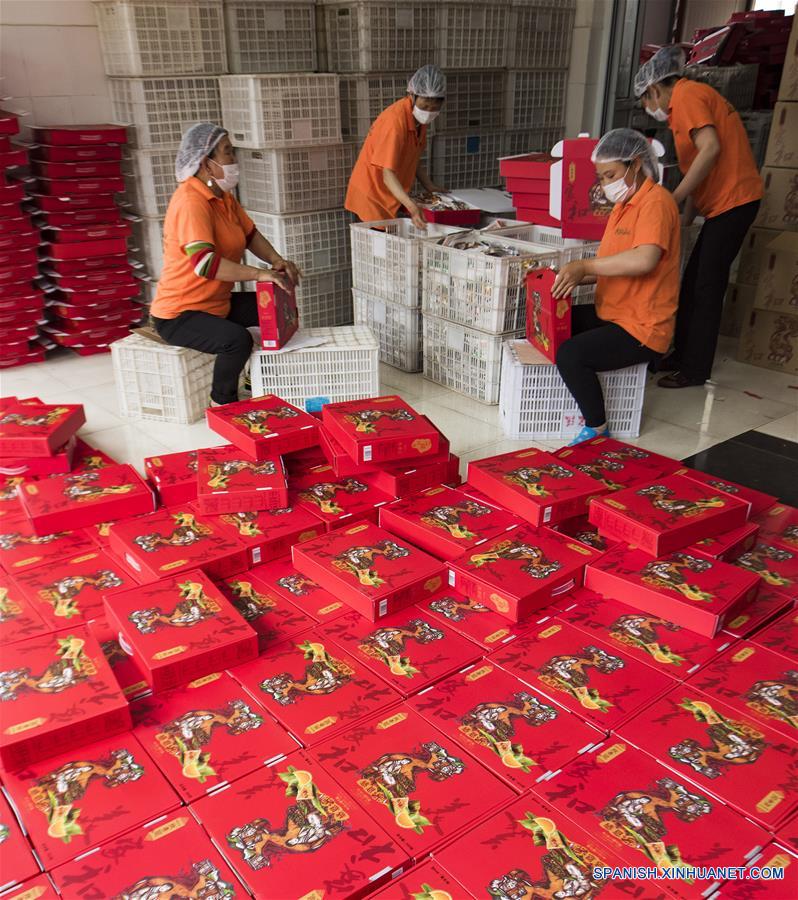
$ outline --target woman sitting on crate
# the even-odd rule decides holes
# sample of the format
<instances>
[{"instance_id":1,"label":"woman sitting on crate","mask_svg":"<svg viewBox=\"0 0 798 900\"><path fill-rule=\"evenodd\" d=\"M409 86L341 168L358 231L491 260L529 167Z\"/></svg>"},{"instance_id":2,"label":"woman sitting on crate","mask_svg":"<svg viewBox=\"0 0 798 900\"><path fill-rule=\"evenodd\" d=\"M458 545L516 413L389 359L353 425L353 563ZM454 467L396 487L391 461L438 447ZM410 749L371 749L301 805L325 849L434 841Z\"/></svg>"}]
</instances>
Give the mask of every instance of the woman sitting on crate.
<instances>
[{"instance_id":1,"label":"woman sitting on crate","mask_svg":"<svg viewBox=\"0 0 798 900\"><path fill-rule=\"evenodd\" d=\"M597 373L644 363L656 363L668 349L673 335L679 290L680 226L678 209L672 195L659 184L658 160L645 135L630 129L616 129L607 133L598 143L591 157L605 196L614 204L596 258L573 261L562 267L554 283L553 294L556 298L567 296L580 284L596 283L596 306L575 306L572 311L572 337L561 345L556 358L557 368L584 416L585 425L572 443L577 444L608 432L607 418L601 385Z\"/></svg>"},{"instance_id":2,"label":"woman sitting on crate","mask_svg":"<svg viewBox=\"0 0 798 900\"><path fill-rule=\"evenodd\" d=\"M427 141L427 125L437 117L443 105L446 91L446 76L436 65L424 65L408 81L408 95L385 109L372 124L350 178L344 207L364 222L394 219L403 206L416 227L425 230L427 225L423 212L409 195L416 178L428 192L438 193L446 191L432 182L420 160Z\"/></svg>"},{"instance_id":3,"label":"woman sitting on crate","mask_svg":"<svg viewBox=\"0 0 798 900\"><path fill-rule=\"evenodd\" d=\"M164 223L164 265L151 307L151 318L158 333L167 343L216 355L211 394L212 406L236 402L240 375L252 351L253 341L248 328L259 324L254 292L232 292L235 281L271 281L285 288L299 282L299 268L283 258L259 232L232 193L239 179L234 150L225 129L207 122L191 126L183 136L176 158L175 171L179 186L171 198ZM240 264L245 249L272 266L269 270Z\"/></svg>"}]
</instances>

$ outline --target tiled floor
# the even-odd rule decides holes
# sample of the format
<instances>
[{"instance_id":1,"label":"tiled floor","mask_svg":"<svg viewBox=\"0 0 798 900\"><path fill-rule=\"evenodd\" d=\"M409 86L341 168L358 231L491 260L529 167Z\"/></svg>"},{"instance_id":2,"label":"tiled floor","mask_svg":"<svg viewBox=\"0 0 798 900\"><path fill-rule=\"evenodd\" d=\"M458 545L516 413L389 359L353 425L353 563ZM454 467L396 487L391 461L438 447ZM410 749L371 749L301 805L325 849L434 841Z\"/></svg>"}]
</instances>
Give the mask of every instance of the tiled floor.
<instances>
[{"instance_id":1,"label":"tiled floor","mask_svg":"<svg viewBox=\"0 0 798 900\"><path fill-rule=\"evenodd\" d=\"M717 357L712 386L675 391L660 390L650 378L647 388L642 433L634 443L680 459L689 456L751 429L798 442L798 376L785 375L737 363L731 355L732 345L723 343ZM120 461L130 462L139 469L145 456L206 446L217 441L203 421L187 426L145 421L130 421L119 418L110 355L82 358L63 352L42 364L0 372L0 395L39 396L43 401L84 403L88 420L81 433L89 442ZM498 407L488 407L425 380L421 375L408 375L386 366L382 367L382 391L399 393L420 411L430 416L451 441L452 449L466 461L533 444L544 447L557 445L541 442L505 440L499 422Z\"/></svg>"}]
</instances>

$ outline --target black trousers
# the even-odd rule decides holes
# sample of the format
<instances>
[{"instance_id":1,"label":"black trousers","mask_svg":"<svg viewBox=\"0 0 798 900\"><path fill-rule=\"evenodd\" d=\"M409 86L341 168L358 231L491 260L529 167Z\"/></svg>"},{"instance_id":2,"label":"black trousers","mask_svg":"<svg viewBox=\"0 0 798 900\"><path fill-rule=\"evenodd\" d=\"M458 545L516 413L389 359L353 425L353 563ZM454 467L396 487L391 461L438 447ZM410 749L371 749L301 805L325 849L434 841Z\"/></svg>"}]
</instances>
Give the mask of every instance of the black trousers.
<instances>
[{"instance_id":1,"label":"black trousers","mask_svg":"<svg viewBox=\"0 0 798 900\"><path fill-rule=\"evenodd\" d=\"M635 364L656 362L661 358L660 354L642 344L619 325L598 319L593 305L579 305L572 308L572 337L562 344L557 354L556 363L563 380L577 403L587 425L594 428L607 422L603 391L596 373L627 367Z\"/></svg>"},{"instance_id":2,"label":"black trousers","mask_svg":"<svg viewBox=\"0 0 798 900\"><path fill-rule=\"evenodd\" d=\"M156 329L161 337L170 344L189 348L216 355L213 376L211 398L215 403L224 404L237 401L239 377L252 351L253 339L247 328L259 325L255 292L233 292L231 296L231 310L226 318L194 310L184 312L174 319L162 319L151 317Z\"/></svg>"},{"instance_id":3,"label":"black trousers","mask_svg":"<svg viewBox=\"0 0 798 900\"><path fill-rule=\"evenodd\" d=\"M682 278L674 341L674 360L682 374L691 380L704 381L710 378L716 349L724 298L728 285L730 268L740 249L747 233L755 219L760 205L759 200L736 207L704 222Z\"/></svg>"}]
</instances>

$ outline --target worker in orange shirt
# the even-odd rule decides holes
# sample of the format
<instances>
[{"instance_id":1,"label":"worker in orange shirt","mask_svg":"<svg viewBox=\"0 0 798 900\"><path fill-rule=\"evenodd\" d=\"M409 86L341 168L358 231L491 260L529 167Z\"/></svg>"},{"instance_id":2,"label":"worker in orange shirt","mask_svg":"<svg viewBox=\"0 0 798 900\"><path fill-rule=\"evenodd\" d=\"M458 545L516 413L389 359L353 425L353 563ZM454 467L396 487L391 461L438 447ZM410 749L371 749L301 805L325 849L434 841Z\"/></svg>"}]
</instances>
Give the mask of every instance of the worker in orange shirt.
<instances>
[{"instance_id":1,"label":"worker in orange shirt","mask_svg":"<svg viewBox=\"0 0 798 900\"><path fill-rule=\"evenodd\" d=\"M344 207L355 214L362 222L394 219L403 206L417 228L426 229L426 220L419 206L408 196L416 178L428 192L445 192L432 182L420 160L427 142L427 127L440 113L446 93L446 76L436 65L424 65L409 79L407 96L385 109L372 124L350 178Z\"/></svg>"},{"instance_id":2,"label":"worker in orange shirt","mask_svg":"<svg viewBox=\"0 0 798 900\"><path fill-rule=\"evenodd\" d=\"M673 352L659 365L661 369L672 373L661 378L657 384L668 389L703 385L711 376L724 298L728 284L730 268L757 214L763 193L763 187L743 124L735 108L711 86L682 77L685 61L684 51L676 45L662 48L639 69L634 81L634 91L647 113L660 122L667 122L673 134L679 169L684 177L672 194L678 205L683 205L683 224L689 225L698 211L705 221L687 264L682 281Z\"/></svg>"},{"instance_id":3,"label":"worker in orange shirt","mask_svg":"<svg viewBox=\"0 0 798 900\"><path fill-rule=\"evenodd\" d=\"M640 364L656 364L669 347L674 331L679 289L680 229L678 209L671 194L659 184L659 168L655 152L643 134L630 129L616 129L607 133L598 143L591 157L605 197L614 205L595 259L576 260L560 268L552 290L555 299L569 295L579 284L596 283L596 305L579 305L572 308L572 337L561 344L556 357L557 368L582 413L585 424L572 444L609 434L603 392L597 373Z\"/></svg>"}]
</instances>

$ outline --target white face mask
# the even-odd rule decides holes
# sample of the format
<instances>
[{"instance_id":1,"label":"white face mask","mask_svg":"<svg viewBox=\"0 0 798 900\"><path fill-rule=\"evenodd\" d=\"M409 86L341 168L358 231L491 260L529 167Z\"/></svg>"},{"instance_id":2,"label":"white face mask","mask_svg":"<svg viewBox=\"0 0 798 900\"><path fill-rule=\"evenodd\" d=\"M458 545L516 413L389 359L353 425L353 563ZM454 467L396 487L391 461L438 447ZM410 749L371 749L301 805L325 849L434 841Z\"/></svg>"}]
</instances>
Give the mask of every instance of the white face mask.
<instances>
[{"instance_id":1,"label":"white face mask","mask_svg":"<svg viewBox=\"0 0 798 900\"><path fill-rule=\"evenodd\" d=\"M239 168L238 164L234 164L222 165L214 162L214 164L221 168L223 172L222 178L215 178L213 179L220 189L226 192L232 191L237 185L239 181Z\"/></svg>"},{"instance_id":2,"label":"white face mask","mask_svg":"<svg viewBox=\"0 0 798 900\"><path fill-rule=\"evenodd\" d=\"M421 125L431 123L440 114L440 110L423 110L414 105L413 110L414 117Z\"/></svg>"},{"instance_id":3,"label":"white face mask","mask_svg":"<svg viewBox=\"0 0 798 900\"><path fill-rule=\"evenodd\" d=\"M624 179L629 170L628 166L626 172L623 177L607 185L603 186L602 190L608 201L614 204L621 202L631 196L635 189L635 185L628 185Z\"/></svg>"},{"instance_id":4,"label":"white face mask","mask_svg":"<svg viewBox=\"0 0 798 900\"><path fill-rule=\"evenodd\" d=\"M652 110L647 105L645 108L646 113L647 113L658 122L664 122L668 121L668 112L658 107Z\"/></svg>"}]
</instances>

